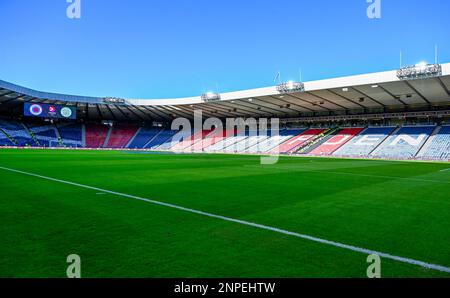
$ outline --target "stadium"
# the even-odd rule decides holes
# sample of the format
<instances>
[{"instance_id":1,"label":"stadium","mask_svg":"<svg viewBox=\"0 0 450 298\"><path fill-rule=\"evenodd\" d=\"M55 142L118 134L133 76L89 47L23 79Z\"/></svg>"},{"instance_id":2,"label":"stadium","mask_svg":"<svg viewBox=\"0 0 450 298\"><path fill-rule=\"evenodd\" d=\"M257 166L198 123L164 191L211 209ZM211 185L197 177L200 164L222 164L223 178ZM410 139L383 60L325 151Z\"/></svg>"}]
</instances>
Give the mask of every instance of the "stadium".
<instances>
[{"instance_id":1,"label":"stadium","mask_svg":"<svg viewBox=\"0 0 450 298\"><path fill-rule=\"evenodd\" d=\"M422 62L389 70L314 80L281 80L279 73L273 86L225 92L199 92L198 96L155 99L117 96L85 96L51 92L7 80L0 80L0 213L3 223L1 228L0 277L69 277L69 255L81 258L81 277L236 278L368 277L371 255L381 258L381 277L450 278L450 196L450 63L440 63L437 58L434 63Z\"/></svg>"},{"instance_id":2,"label":"stadium","mask_svg":"<svg viewBox=\"0 0 450 298\"><path fill-rule=\"evenodd\" d=\"M0 96L1 111L17 117L2 120L0 145L7 147L34 147L108 149L124 149L202 153L269 154L277 153L293 155L423 160L450 161L450 64L429 64L423 63L393 71L309 82L285 82L273 87L219 94L210 92L197 97L162 100L82 97L62 94L54 94L32 90L0 80ZM273 118L281 119L281 130L266 129L265 134L258 131L258 127L251 129L218 129L181 131L171 130L171 122L177 118L184 118L193 122L196 110L201 112L204 117L221 119L222 128L226 126L225 119L232 118L252 119ZM29 117L22 120L23 116L42 117L45 121L28 121ZM73 121L57 121L52 118L69 119ZM63 116L63 110L69 111Z\"/></svg>"}]
</instances>

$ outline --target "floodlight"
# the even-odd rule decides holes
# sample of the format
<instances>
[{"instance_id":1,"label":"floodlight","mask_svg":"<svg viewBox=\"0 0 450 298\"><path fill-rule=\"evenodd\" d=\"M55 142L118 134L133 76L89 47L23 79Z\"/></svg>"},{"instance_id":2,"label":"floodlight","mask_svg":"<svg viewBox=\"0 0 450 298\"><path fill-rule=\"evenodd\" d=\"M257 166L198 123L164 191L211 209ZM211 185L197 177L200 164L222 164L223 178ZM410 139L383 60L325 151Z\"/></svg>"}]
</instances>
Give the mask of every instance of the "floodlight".
<instances>
[{"instance_id":1,"label":"floodlight","mask_svg":"<svg viewBox=\"0 0 450 298\"><path fill-rule=\"evenodd\" d=\"M201 95L201 97L202 101L207 102L213 101L217 101L221 99L220 93L208 92Z\"/></svg>"},{"instance_id":2,"label":"floodlight","mask_svg":"<svg viewBox=\"0 0 450 298\"><path fill-rule=\"evenodd\" d=\"M426 62L422 62L415 65L403 67L397 71L397 77L402 80L410 80L426 78L437 77L442 75L442 66L439 64L427 64Z\"/></svg>"},{"instance_id":3,"label":"floodlight","mask_svg":"<svg viewBox=\"0 0 450 298\"><path fill-rule=\"evenodd\" d=\"M288 81L280 84L277 87L277 91L279 91L281 93L286 93L303 92L305 91L304 84L301 82Z\"/></svg>"}]
</instances>

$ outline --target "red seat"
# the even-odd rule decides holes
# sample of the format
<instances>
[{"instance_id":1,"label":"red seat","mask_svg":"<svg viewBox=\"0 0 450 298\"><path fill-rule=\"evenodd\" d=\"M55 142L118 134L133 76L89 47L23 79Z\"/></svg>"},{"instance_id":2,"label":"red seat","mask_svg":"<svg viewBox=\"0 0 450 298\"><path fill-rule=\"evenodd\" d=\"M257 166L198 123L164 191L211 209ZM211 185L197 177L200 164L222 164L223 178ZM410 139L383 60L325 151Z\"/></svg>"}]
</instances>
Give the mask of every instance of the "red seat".
<instances>
[{"instance_id":1,"label":"red seat","mask_svg":"<svg viewBox=\"0 0 450 298\"><path fill-rule=\"evenodd\" d=\"M120 126L114 126L110 135L107 146L105 147L112 148L122 148L126 147L126 146L136 133L138 128L136 126L126 125L122 125Z\"/></svg>"},{"instance_id":2,"label":"red seat","mask_svg":"<svg viewBox=\"0 0 450 298\"><path fill-rule=\"evenodd\" d=\"M330 155L357 135L365 129L361 128L348 128L342 130L337 134L332 137L321 145L309 153L315 155Z\"/></svg>"},{"instance_id":3,"label":"red seat","mask_svg":"<svg viewBox=\"0 0 450 298\"><path fill-rule=\"evenodd\" d=\"M105 141L109 130L109 126L96 124L87 124L86 127L86 134L85 138L86 142L86 147L89 148L99 148L103 147Z\"/></svg>"},{"instance_id":4,"label":"red seat","mask_svg":"<svg viewBox=\"0 0 450 298\"><path fill-rule=\"evenodd\" d=\"M272 149L271 153L277 153L275 152L284 153L289 153L293 152L308 141L314 137L324 132L326 130L324 129L309 129L297 136L288 140L280 145L276 148Z\"/></svg>"}]
</instances>

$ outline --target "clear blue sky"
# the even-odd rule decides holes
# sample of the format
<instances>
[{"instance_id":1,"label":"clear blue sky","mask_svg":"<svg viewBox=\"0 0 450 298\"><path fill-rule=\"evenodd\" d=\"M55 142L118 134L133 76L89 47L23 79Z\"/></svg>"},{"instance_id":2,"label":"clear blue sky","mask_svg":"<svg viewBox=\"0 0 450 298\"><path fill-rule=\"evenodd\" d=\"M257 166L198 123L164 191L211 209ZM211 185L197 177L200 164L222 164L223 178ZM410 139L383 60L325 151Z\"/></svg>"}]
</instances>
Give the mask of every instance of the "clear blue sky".
<instances>
[{"instance_id":1,"label":"clear blue sky","mask_svg":"<svg viewBox=\"0 0 450 298\"><path fill-rule=\"evenodd\" d=\"M277 71L281 71L283 80L297 79L301 67L304 81L340 76L395 69L399 64L399 50L403 50L405 63L413 64L422 60L434 61L434 44L440 45L440 62L450 62L450 0L382 0L382 19L372 21L366 17L367 0L121 0L81 0L81 20L71 20L66 17L67 0L0 0L0 79L27 86L39 90L83 95L143 98L157 98L195 96L209 90L231 91L272 85Z\"/></svg>"}]
</instances>

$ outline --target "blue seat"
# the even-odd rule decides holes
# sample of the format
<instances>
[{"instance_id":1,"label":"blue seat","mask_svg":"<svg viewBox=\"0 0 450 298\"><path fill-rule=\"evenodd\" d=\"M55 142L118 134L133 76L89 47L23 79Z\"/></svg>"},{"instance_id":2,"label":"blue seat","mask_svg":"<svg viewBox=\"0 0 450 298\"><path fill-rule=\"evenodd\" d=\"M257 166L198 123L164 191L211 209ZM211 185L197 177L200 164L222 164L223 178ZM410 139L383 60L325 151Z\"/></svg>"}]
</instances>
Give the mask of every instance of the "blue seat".
<instances>
[{"instance_id":1,"label":"blue seat","mask_svg":"<svg viewBox=\"0 0 450 298\"><path fill-rule=\"evenodd\" d=\"M403 159L407 159L414 158L418 152L427 140L434 130L436 128L433 126L419 126L415 127L404 127L402 128L394 134L390 136L381 144L379 148L372 153L373 157L388 158Z\"/></svg>"},{"instance_id":2,"label":"blue seat","mask_svg":"<svg viewBox=\"0 0 450 298\"><path fill-rule=\"evenodd\" d=\"M65 146L75 148L82 147L82 126L79 124L61 124L63 125L58 125L58 130Z\"/></svg>"},{"instance_id":3,"label":"blue seat","mask_svg":"<svg viewBox=\"0 0 450 298\"><path fill-rule=\"evenodd\" d=\"M34 141L25 128L22 124L16 121L11 121L1 120L0 118L0 128L15 140L17 146L23 147L28 146L38 146L38 144Z\"/></svg>"},{"instance_id":4,"label":"blue seat","mask_svg":"<svg viewBox=\"0 0 450 298\"><path fill-rule=\"evenodd\" d=\"M161 130L162 129L154 128L146 128L144 127L140 129L138 133L133 140L129 145L128 148L133 149L140 149L144 148L146 144L150 142Z\"/></svg>"}]
</instances>

